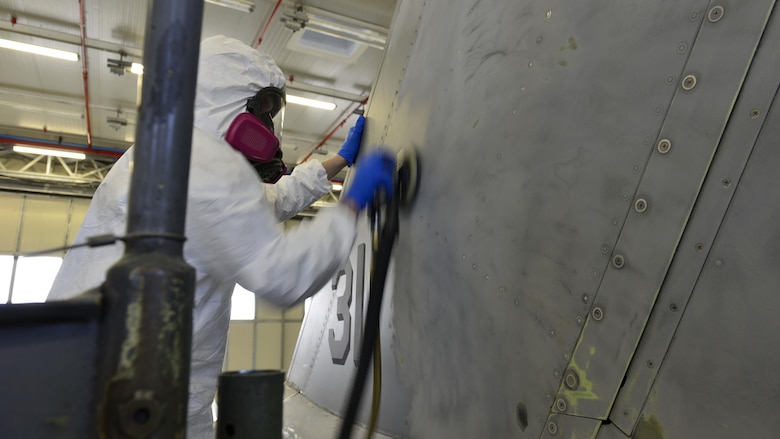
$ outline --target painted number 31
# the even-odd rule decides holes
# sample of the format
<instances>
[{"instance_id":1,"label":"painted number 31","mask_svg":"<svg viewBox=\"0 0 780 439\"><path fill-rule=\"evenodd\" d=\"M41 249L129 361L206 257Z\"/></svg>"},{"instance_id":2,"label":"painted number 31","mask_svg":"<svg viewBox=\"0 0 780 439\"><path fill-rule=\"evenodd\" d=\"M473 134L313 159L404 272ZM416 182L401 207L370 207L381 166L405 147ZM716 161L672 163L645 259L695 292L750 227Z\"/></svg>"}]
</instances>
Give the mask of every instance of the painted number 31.
<instances>
[{"instance_id":1,"label":"painted number 31","mask_svg":"<svg viewBox=\"0 0 780 439\"><path fill-rule=\"evenodd\" d=\"M341 278L346 277L344 292L337 298L336 317L341 326L341 338L336 339L336 332L333 328L329 330L329 345L333 364L345 365L351 346L351 335L354 321L355 346L360 346L363 329L363 309L365 282L365 256L366 244L360 244L357 249L357 269L355 299L355 318L353 319L351 313L351 306L353 298L353 268L349 258L344 267L332 278L331 287L333 291L337 291ZM358 363L358 356L354 355L354 363Z\"/></svg>"}]
</instances>

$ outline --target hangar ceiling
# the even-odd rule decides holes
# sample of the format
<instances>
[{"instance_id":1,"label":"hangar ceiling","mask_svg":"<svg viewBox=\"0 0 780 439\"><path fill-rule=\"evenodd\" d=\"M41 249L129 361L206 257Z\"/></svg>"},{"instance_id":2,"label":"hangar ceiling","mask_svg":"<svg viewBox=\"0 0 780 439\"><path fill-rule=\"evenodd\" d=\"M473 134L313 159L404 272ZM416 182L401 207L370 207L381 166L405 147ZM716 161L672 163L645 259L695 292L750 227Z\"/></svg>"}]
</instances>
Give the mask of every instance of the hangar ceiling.
<instances>
[{"instance_id":1,"label":"hangar ceiling","mask_svg":"<svg viewBox=\"0 0 780 439\"><path fill-rule=\"evenodd\" d=\"M0 0L0 189L20 190L90 196L118 156L134 142L137 110L143 76L131 72L132 64L143 64L144 32L149 1L93 0L62 2L51 0ZM395 8L395 0L311 0L296 2L285 0L206 0L201 38L222 34L239 39L273 56L288 79L288 94L336 105L332 111L288 103L285 117L282 144L285 160L290 168L307 160L327 158L335 153L355 120L354 112L361 109L367 101L382 60L384 43ZM76 54L76 60L67 60L4 48L17 42ZM14 151L14 145L60 149L87 153L85 160Z\"/></svg>"}]
</instances>

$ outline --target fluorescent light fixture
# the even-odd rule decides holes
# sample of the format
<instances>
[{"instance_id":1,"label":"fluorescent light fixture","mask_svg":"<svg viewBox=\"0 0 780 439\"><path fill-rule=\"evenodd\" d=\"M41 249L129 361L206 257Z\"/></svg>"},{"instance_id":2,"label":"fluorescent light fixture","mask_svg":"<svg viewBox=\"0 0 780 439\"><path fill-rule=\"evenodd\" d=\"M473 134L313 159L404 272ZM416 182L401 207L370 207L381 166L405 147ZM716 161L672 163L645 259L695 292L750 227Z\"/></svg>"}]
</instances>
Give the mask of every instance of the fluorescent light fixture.
<instances>
[{"instance_id":1,"label":"fluorescent light fixture","mask_svg":"<svg viewBox=\"0 0 780 439\"><path fill-rule=\"evenodd\" d=\"M138 63L132 63L131 66L130 72L137 75L143 75L144 71L144 67L142 64Z\"/></svg>"},{"instance_id":2,"label":"fluorescent light fixture","mask_svg":"<svg viewBox=\"0 0 780 439\"><path fill-rule=\"evenodd\" d=\"M54 49L28 44L2 39L0 39L0 47L20 51L36 54L57 58L70 61L79 61L79 56L77 53Z\"/></svg>"},{"instance_id":3,"label":"fluorescent light fixture","mask_svg":"<svg viewBox=\"0 0 780 439\"><path fill-rule=\"evenodd\" d=\"M286 95L286 102L289 103L307 106L331 111L335 109L336 105L332 103L311 99L296 96L292 95Z\"/></svg>"},{"instance_id":4,"label":"fluorescent light fixture","mask_svg":"<svg viewBox=\"0 0 780 439\"><path fill-rule=\"evenodd\" d=\"M332 185L332 190L336 191L340 191L343 189L343 185L342 184L334 183Z\"/></svg>"},{"instance_id":5,"label":"fluorescent light fixture","mask_svg":"<svg viewBox=\"0 0 780 439\"><path fill-rule=\"evenodd\" d=\"M247 1L243 0L206 0L204 2L216 5L226 7L244 12L250 13L254 11L255 6L254 2Z\"/></svg>"},{"instance_id":6,"label":"fluorescent light fixture","mask_svg":"<svg viewBox=\"0 0 780 439\"><path fill-rule=\"evenodd\" d=\"M78 160L82 160L86 158L86 155L83 153L43 148L28 147L19 145L15 145L13 148L14 151L18 153L26 153L44 155L55 156L74 159Z\"/></svg>"}]
</instances>

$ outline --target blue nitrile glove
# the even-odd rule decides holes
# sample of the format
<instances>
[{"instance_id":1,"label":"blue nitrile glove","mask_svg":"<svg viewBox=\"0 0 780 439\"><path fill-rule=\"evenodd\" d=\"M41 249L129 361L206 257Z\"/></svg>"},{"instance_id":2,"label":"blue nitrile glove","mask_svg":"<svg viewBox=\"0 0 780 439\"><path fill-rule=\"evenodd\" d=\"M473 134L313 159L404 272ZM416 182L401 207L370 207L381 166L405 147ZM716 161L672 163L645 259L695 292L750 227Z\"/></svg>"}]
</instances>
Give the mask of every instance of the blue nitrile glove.
<instances>
[{"instance_id":1,"label":"blue nitrile glove","mask_svg":"<svg viewBox=\"0 0 780 439\"><path fill-rule=\"evenodd\" d=\"M353 165L360 149L365 119L364 115L360 115L357 120L354 126L349 130L348 135L341 148L337 154L343 157L348 163L348 167Z\"/></svg>"},{"instance_id":2,"label":"blue nitrile glove","mask_svg":"<svg viewBox=\"0 0 780 439\"><path fill-rule=\"evenodd\" d=\"M394 177L396 170L395 156L389 151L379 149L365 153L355 167L354 176L350 185L343 196L349 201L352 201L359 210L363 210L366 205L373 202L375 196L378 190L383 189L388 197L392 196L394 187Z\"/></svg>"}]
</instances>

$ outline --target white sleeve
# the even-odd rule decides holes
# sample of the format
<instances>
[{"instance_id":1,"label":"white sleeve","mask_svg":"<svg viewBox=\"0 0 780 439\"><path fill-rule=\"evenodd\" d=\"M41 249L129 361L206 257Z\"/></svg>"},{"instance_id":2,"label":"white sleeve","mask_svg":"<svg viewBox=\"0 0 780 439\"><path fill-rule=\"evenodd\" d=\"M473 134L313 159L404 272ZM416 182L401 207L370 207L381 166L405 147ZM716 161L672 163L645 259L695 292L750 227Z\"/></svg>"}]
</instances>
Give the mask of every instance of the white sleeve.
<instances>
[{"instance_id":1,"label":"white sleeve","mask_svg":"<svg viewBox=\"0 0 780 439\"><path fill-rule=\"evenodd\" d=\"M278 220L282 221L291 218L304 209L328 193L332 186L328 180L326 171L319 161L313 160L296 166L290 176L284 176L275 184L263 184L267 200L273 204Z\"/></svg>"},{"instance_id":2,"label":"white sleeve","mask_svg":"<svg viewBox=\"0 0 780 439\"><path fill-rule=\"evenodd\" d=\"M198 274L233 281L280 306L288 306L320 290L348 257L356 236L356 217L347 207L340 206L318 212L314 220L304 223L287 233L277 220L274 207L265 195L264 186L248 163L236 152L213 144L204 146L194 141L193 161L191 169L187 219L187 254L198 260L190 261L205 272Z\"/></svg>"},{"instance_id":3,"label":"white sleeve","mask_svg":"<svg viewBox=\"0 0 780 439\"><path fill-rule=\"evenodd\" d=\"M356 222L353 213L341 206L336 208L321 210L313 221L302 224L291 231L284 233L260 251L247 255L246 263L236 276L236 282L243 287L260 295L279 306L286 307L310 296L320 290L344 264L348 258L356 236Z\"/></svg>"}]
</instances>

